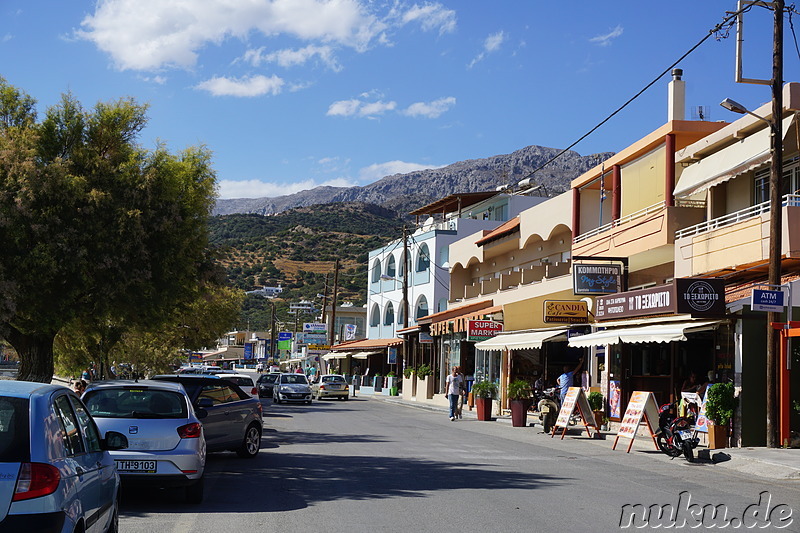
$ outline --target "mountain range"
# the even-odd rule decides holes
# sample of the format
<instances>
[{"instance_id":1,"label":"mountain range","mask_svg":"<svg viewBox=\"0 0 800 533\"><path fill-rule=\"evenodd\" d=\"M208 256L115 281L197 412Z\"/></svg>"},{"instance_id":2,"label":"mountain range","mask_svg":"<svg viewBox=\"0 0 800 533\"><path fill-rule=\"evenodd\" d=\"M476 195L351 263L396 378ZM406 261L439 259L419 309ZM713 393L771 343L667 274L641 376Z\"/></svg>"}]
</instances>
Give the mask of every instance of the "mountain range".
<instances>
[{"instance_id":1,"label":"mountain range","mask_svg":"<svg viewBox=\"0 0 800 533\"><path fill-rule=\"evenodd\" d=\"M273 215L293 208L332 203L359 202L374 204L404 214L451 194L495 190L498 186L513 185L524 179L530 178L532 187L540 187L540 195L553 196L568 189L570 181L614 154L607 152L582 156L575 152L546 147L531 145L508 154L457 162L443 167L387 176L367 186L341 187L323 186L284 196L259 198L221 199L217 201L213 215L240 214Z\"/></svg>"}]
</instances>

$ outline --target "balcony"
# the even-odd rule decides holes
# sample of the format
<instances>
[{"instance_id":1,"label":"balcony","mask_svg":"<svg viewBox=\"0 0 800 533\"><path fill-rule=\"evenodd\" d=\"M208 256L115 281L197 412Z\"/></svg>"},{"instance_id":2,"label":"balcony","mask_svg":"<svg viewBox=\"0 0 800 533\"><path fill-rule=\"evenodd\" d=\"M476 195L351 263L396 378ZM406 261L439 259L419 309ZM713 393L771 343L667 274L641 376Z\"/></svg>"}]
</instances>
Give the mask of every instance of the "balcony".
<instances>
[{"instance_id":1,"label":"balcony","mask_svg":"<svg viewBox=\"0 0 800 533\"><path fill-rule=\"evenodd\" d=\"M571 273L571 261L567 260L562 262L550 263L530 266L517 270L501 273L499 277L495 277L467 285L461 290L451 290L451 303L460 302L468 302L473 299L483 299L490 296L517 290L524 289L527 293L531 287L535 293L546 293L548 289L547 281L557 278L568 277Z\"/></svg>"},{"instance_id":2,"label":"balcony","mask_svg":"<svg viewBox=\"0 0 800 533\"><path fill-rule=\"evenodd\" d=\"M604 225L583 233L573 239L572 256L600 256L628 257L674 243L675 231L699 223L705 216L705 201L680 202L675 206L667 206L662 202L652 205Z\"/></svg>"},{"instance_id":3,"label":"balcony","mask_svg":"<svg viewBox=\"0 0 800 533\"><path fill-rule=\"evenodd\" d=\"M769 201L685 228L675 233L675 277L687 277L759 263L769 260L769 224L770 218ZM781 254L787 257L800 257L800 195L791 194L783 196L782 207L782 245Z\"/></svg>"}]
</instances>

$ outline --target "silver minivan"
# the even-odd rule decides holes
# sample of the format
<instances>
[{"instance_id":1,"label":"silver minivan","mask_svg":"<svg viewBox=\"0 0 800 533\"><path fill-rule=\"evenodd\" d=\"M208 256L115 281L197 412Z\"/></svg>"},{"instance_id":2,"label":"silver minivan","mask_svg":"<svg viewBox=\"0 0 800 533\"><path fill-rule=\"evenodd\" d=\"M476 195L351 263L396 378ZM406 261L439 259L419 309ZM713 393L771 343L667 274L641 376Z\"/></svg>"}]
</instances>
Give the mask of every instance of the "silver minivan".
<instances>
[{"instance_id":1,"label":"silver minivan","mask_svg":"<svg viewBox=\"0 0 800 533\"><path fill-rule=\"evenodd\" d=\"M102 436L81 400L66 387L40 383L3 380L0 384L0 531L108 532L118 531L119 495L119 477L108 451L127 447L127 438L118 432L109 432Z\"/></svg>"}]
</instances>

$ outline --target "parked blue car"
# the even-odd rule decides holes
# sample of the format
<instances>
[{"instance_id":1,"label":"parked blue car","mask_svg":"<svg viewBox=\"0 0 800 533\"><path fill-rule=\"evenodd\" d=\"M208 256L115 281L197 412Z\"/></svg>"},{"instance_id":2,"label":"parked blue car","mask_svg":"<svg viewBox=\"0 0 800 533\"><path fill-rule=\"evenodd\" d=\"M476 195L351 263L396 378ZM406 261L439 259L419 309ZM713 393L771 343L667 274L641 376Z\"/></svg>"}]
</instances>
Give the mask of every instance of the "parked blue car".
<instances>
[{"instance_id":1,"label":"parked blue car","mask_svg":"<svg viewBox=\"0 0 800 533\"><path fill-rule=\"evenodd\" d=\"M107 450L127 448L127 438L119 432L109 432L101 436L92 418L79 398L66 387L39 383L3 380L0 384L0 532L30 532L37 531L101 533L118 532L119 492L119 477Z\"/></svg>"}]
</instances>

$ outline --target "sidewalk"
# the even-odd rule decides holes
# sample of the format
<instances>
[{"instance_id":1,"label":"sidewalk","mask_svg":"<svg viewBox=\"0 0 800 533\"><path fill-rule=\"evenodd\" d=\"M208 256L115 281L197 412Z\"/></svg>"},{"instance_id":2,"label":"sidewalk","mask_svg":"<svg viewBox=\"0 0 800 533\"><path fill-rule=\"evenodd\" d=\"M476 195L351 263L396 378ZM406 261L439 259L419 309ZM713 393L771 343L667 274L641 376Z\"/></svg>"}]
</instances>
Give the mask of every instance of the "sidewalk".
<instances>
[{"instance_id":1,"label":"sidewalk","mask_svg":"<svg viewBox=\"0 0 800 533\"><path fill-rule=\"evenodd\" d=\"M712 462L717 466L750 475L777 480L793 480L800 481L800 449L789 449L758 447L736 448L728 448L716 450L710 450L704 447L698 447L695 452L699 460ZM378 396L364 395L363 398L368 398L413 408L446 413L448 409L440 406L405 400L397 396ZM601 431L602 438L584 441L589 443L604 444L610 448L616 435L609 431ZM635 439L633 447L652 446L652 439ZM510 416L494 416L494 423L511 425ZM469 411L465 404L463 412L463 419L477 419L476 411ZM575 426L572 430L579 427Z\"/></svg>"}]
</instances>

